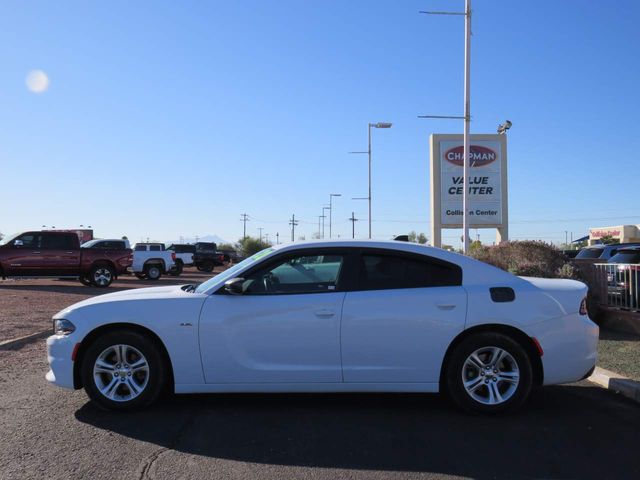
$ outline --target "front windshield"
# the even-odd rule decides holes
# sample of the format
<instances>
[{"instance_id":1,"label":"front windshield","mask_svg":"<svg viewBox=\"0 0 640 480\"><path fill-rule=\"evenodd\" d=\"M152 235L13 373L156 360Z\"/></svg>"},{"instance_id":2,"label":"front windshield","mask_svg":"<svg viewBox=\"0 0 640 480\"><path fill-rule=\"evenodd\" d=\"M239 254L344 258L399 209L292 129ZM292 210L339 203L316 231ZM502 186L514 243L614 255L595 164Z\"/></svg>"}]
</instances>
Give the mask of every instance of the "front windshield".
<instances>
[{"instance_id":1,"label":"front windshield","mask_svg":"<svg viewBox=\"0 0 640 480\"><path fill-rule=\"evenodd\" d=\"M204 292L219 282L223 283L228 280L235 277L238 272L255 263L272 252L275 248L270 247L259 252L226 270L199 285L194 292L198 293L202 293Z\"/></svg>"},{"instance_id":2,"label":"front windshield","mask_svg":"<svg viewBox=\"0 0 640 480\"><path fill-rule=\"evenodd\" d=\"M20 235L20 233L14 233L16 234L9 235L0 240L0 245L5 245L11 243L14 239Z\"/></svg>"}]
</instances>

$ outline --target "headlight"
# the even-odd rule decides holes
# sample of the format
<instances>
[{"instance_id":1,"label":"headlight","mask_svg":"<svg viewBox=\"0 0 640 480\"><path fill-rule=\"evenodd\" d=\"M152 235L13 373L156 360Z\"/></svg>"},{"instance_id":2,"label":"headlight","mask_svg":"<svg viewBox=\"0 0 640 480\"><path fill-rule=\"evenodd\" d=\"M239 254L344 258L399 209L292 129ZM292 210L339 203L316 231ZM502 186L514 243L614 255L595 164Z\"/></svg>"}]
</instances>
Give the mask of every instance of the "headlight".
<instances>
[{"instance_id":1,"label":"headlight","mask_svg":"<svg viewBox=\"0 0 640 480\"><path fill-rule=\"evenodd\" d=\"M54 331L54 334L59 335L69 335L75 331L75 327L73 323L65 319L55 319L53 327Z\"/></svg>"}]
</instances>

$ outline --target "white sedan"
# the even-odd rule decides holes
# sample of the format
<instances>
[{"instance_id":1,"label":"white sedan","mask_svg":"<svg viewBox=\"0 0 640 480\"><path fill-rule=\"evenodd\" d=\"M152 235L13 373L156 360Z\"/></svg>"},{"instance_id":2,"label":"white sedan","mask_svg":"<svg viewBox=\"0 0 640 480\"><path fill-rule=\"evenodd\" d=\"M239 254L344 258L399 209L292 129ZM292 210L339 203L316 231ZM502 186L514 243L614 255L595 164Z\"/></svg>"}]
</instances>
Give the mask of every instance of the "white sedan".
<instances>
[{"instance_id":1,"label":"white sedan","mask_svg":"<svg viewBox=\"0 0 640 480\"><path fill-rule=\"evenodd\" d=\"M402 242L353 241L322 241L270 247L197 286L187 285L138 289L98 296L73 305L54 315L54 334L47 339L49 368L47 381L69 389L84 388L91 399L102 407L121 410L149 406L165 389L180 393L227 392L445 392L461 407L477 412L496 413L523 405L534 386L575 382L588 376L595 368L599 330L586 313L586 285L576 281L518 277L467 257L439 249Z\"/></svg>"}]
</instances>

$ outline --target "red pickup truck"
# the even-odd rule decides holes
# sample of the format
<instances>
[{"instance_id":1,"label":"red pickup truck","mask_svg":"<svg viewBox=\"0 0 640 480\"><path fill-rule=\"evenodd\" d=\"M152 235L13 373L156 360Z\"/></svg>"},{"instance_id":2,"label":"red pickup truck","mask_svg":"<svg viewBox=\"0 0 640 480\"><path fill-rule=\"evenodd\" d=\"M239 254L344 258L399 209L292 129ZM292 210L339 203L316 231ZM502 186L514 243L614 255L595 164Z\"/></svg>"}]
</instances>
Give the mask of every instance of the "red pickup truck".
<instances>
[{"instance_id":1,"label":"red pickup truck","mask_svg":"<svg viewBox=\"0 0 640 480\"><path fill-rule=\"evenodd\" d=\"M78 236L73 232L50 231L32 231L23 233L4 239L0 247L0 278L23 277L39 278L46 277L79 279L83 284L99 287L108 287L118 275L127 271L133 260L133 251L129 248L115 249L81 248Z\"/></svg>"}]
</instances>

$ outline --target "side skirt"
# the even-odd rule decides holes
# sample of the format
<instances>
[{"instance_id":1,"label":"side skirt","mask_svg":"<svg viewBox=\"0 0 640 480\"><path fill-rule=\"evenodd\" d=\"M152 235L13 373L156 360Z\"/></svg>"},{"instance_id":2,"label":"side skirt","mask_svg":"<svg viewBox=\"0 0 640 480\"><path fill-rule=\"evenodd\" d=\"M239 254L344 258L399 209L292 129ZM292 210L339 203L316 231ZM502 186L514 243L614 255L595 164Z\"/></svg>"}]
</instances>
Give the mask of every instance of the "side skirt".
<instances>
[{"instance_id":1,"label":"side skirt","mask_svg":"<svg viewBox=\"0 0 640 480\"><path fill-rule=\"evenodd\" d=\"M267 383L253 383L249 384L175 384L175 393L301 393L321 393L362 392L410 392L437 393L439 389L439 383L294 383L279 383L275 384Z\"/></svg>"}]
</instances>

